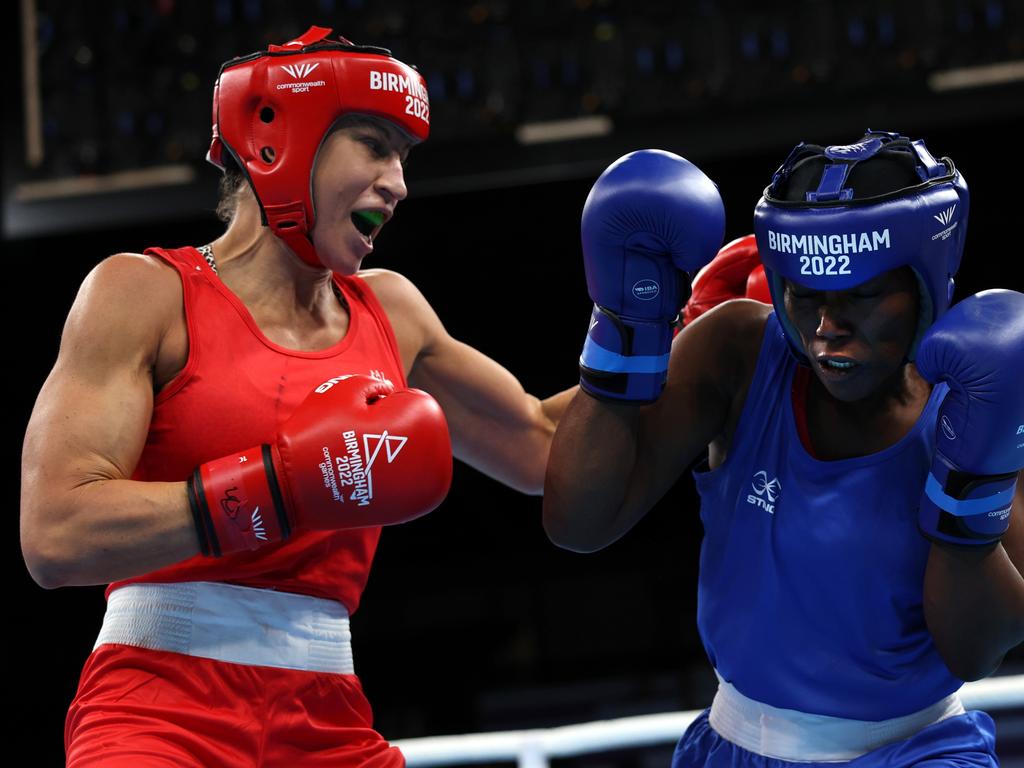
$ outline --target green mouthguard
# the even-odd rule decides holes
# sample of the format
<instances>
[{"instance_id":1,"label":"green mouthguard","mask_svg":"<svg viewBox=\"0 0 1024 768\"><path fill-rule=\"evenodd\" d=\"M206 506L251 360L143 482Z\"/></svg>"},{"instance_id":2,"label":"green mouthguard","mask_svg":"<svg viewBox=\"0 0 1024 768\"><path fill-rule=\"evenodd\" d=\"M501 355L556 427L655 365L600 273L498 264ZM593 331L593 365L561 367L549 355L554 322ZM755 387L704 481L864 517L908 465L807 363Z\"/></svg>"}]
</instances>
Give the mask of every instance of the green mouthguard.
<instances>
[{"instance_id":1,"label":"green mouthguard","mask_svg":"<svg viewBox=\"0 0 1024 768\"><path fill-rule=\"evenodd\" d=\"M354 215L369 223L374 227L380 226L384 220L384 214L377 211L356 211Z\"/></svg>"}]
</instances>

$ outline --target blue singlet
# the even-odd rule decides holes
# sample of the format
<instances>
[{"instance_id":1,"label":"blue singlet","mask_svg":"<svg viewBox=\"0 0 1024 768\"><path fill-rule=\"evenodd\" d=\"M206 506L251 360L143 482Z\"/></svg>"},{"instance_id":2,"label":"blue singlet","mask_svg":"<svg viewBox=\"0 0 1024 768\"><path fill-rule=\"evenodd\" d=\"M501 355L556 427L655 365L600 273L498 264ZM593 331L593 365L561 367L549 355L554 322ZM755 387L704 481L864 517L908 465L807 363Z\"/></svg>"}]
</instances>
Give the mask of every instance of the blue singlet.
<instances>
[{"instance_id":1,"label":"blue singlet","mask_svg":"<svg viewBox=\"0 0 1024 768\"><path fill-rule=\"evenodd\" d=\"M877 453L845 460L819 461L807 454L798 436L791 400L795 363L774 314L768 320L756 370L726 461L713 471L695 471L705 532L700 561L698 623L706 651L717 672L745 696L776 707L857 720L886 720L923 709L961 687L939 656L923 617L922 590L929 544L916 529L917 508L933 453L936 412L948 388L937 384L917 423L899 442Z\"/></svg>"}]
</instances>

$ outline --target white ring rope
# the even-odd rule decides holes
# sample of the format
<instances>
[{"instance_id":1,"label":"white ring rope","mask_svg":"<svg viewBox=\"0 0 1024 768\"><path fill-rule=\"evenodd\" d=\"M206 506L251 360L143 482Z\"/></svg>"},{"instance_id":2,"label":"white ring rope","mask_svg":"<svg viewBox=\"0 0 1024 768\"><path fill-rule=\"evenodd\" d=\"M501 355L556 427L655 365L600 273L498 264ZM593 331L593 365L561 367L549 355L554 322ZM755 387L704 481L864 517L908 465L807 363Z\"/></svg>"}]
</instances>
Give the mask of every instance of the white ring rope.
<instances>
[{"instance_id":1,"label":"white ring rope","mask_svg":"<svg viewBox=\"0 0 1024 768\"><path fill-rule=\"evenodd\" d=\"M697 710L629 717L550 728L407 739L391 742L402 750L410 767L472 764L499 761L515 762L521 768L547 768L549 759L675 742L701 711ZM967 709L997 710L1024 706L1024 674L992 678L965 684L959 695Z\"/></svg>"}]
</instances>

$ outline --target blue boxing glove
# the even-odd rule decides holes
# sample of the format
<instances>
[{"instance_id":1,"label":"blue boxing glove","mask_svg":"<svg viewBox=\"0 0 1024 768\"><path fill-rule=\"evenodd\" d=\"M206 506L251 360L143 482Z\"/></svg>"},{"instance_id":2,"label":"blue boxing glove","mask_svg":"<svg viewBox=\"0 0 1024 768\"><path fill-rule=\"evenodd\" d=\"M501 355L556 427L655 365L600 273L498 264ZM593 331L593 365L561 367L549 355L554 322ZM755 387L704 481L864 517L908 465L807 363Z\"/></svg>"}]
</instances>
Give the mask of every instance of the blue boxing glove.
<instances>
[{"instance_id":1,"label":"blue boxing glove","mask_svg":"<svg viewBox=\"0 0 1024 768\"><path fill-rule=\"evenodd\" d=\"M926 333L919 346L916 362L920 374L930 382L946 381L951 389L940 408L937 432L937 447L919 512L919 527L931 539L959 545L986 545L998 542L1009 526L1011 504L1018 470L1024 467L1024 294L1008 290L989 290L969 297L953 306Z\"/></svg>"},{"instance_id":2,"label":"blue boxing glove","mask_svg":"<svg viewBox=\"0 0 1024 768\"><path fill-rule=\"evenodd\" d=\"M661 150L642 150L625 155L607 168L593 186L582 212L581 233L588 291L595 304L587 339L580 359L581 387L594 396L625 402L651 402L660 395L666 380L673 325L687 296L689 278L714 257L724 237L725 210L716 185L693 164L679 156Z\"/></svg>"}]
</instances>

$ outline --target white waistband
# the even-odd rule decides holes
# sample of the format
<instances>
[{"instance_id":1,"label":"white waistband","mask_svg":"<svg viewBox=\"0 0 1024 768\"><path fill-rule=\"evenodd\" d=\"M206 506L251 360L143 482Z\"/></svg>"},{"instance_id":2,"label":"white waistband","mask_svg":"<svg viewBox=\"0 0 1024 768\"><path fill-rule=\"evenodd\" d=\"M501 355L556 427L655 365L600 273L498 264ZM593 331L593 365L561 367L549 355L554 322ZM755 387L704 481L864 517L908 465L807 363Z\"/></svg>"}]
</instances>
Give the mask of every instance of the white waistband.
<instances>
[{"instance_id":1,"label":"white waistband","mask_svg":"<svg viewBox=\"0 0 1024 768\"><path fill-rule=\"evenodd\" d=\"M109 642L166 651L233 663L354 675L348 612L342 603L310 596L210 582L184 582L167 584L132 584L121 587L110 594L104 619L95 647Z\"/></svg>"},{"instance_id":2,"label":"white waistband","mask_svg":"<svg viewBox=\"0 0 1024 768\"><path fill-rule=\"evenodd\" d=\"M909 715L882 721L862 721L812 714L769 706L746 697L730 684L719 678L719 686L709 712L709 724L720 736L742 748L762 756L796 762L838 762L851 760L886 744L905 739L928 725L965 712L958 695L954 693L929 707Z\"/></svg>"}]
</instances>

